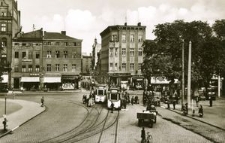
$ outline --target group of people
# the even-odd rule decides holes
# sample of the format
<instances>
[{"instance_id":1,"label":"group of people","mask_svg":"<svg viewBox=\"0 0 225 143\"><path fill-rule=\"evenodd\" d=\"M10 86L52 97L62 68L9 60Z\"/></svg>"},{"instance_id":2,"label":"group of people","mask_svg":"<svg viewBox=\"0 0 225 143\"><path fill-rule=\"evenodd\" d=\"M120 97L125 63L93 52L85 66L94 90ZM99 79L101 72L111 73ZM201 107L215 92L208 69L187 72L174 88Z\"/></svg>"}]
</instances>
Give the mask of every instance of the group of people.
<instances>
[{"instance_id":1,"label":"group of people","mask_svg":"<svg viewBox=\"0 0 225 143\"><path fill-rule=\"evenodd\" d=\"M141 143L152 143L153 141L153 139L149 132L148 131L146 136L145 130L144 126L141 131Z\"/></svg>"}]
</instances>

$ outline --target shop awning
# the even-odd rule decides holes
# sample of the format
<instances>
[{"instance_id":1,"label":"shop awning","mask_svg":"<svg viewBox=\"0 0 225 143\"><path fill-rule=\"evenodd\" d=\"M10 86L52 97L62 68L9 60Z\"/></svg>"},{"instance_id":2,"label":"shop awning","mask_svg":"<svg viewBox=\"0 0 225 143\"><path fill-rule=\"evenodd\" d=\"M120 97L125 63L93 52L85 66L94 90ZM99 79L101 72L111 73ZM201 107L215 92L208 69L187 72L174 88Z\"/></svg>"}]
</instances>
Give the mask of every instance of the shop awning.
<instances>
[{"instance_id":1,"label":"shop awning","mask_svg":"<svg viewBox=\"0 0 225 143\"><path fill-rule=\"evenodd\" d=\"M3 75L1 76L3 80L1 81L0 82L3 83L8 83L8 75Z\"/></svg>"},{"instance_id":2,"label":"shop awning","mask_svg":"<svg viewBox=\"0 0 225 143\"><path fill-rule=\"evenodd\" d=\"M21 82L40 82L39 77L21 77Z\"/></svg>"},{"instance_id":3,"label":"shop awning","mask_svg":"<svg viewBox=\"0 0 225 143\"><path fill-rule=\"evenodd\" d=\"M44 77L44 78L43 82L46 83L61 83L61 77Z\"/></svg>"}]
</instances>

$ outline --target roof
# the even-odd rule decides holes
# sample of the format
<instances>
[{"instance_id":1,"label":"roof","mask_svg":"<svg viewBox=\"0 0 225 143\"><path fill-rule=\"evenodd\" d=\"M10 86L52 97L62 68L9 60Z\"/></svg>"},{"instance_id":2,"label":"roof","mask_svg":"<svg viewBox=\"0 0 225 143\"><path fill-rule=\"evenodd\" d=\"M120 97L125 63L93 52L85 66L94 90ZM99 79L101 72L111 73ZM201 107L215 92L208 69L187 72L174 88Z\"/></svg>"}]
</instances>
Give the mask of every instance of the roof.
<instances>
[{"instance_id":1,"label":"roof","mask_svg":"<svg viewBox=\"0 0 225 143\"><path fill-rule=\"evenodd\" d=\"M16 37L12 40L17 41L29 41L38 40L42 40L43 34L42 27L41 29L30 32L24 33L19 33L18 37Z\"/></svg>"},{"instance_id":2,"label":"roof","mask_svg":"<svg viewBox=\"0 0 225 143\"><path fill-rule=\"evenodd\" d=\"M48 40L46 39L51 40L57 40L55 39L60 40L78 40L83 41L80 39L78 39L68 36L64 33L65 34L54 32L46 32L45 30L44 35L44 40Z\"/></svg>"}]
</instances>

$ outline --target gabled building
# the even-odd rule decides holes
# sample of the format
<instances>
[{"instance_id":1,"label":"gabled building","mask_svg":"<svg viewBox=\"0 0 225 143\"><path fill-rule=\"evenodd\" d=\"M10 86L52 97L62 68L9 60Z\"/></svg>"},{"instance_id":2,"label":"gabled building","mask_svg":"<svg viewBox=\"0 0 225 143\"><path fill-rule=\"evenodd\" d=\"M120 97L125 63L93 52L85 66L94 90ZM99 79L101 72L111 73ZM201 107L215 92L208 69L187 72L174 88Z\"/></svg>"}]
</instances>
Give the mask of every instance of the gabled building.
<instances>
[{"instance_id":1,"label":"gabled building","mask_svg":"<svg viewBox=\"0 0 225 143\"><path fill-rule=\"evenodd\" d=\"M123 81L128 81L130 85L134 86L134 80L140 77L143 79L141 71L141 67L143 60L143 51L142 44L146 37L146 26L141 26L141 22L136 25L127 25L127 23L123 24L125 25L119 25L109 26L104 30L100 33L102 41L101 43L102 45L100 60L101 73L100 73L102 80L102 82L116 85L120 86L122 80Z\"/></svg>"},{"instance_id":2,"label":"gabled building","mask_svg":"<svg viewBox=\"0 0 225 143\"><path fill-rule=\"evenodd\" d=\"M43 40L43 32L41 28L40 30L38 30L26 33L20 33L13 39L12 54L12 62L11 67L12 65L11 78L12 85L15 89L28 90L36 90L41 88L41 80L43 73L44 75L42 66L43 62L42 56Z\"/></svg>"},{"instance_id":3,"label":"gabled building","mask_svg":"<svg viewBox=\"0 0 225 143\"><path fill-rule=\"evenodd\" d=\"M93 70L92 69L92 57L94 56L89 55L91 56L85 55L83 55L82 58L82 75L87 76L91 76Z\"/></svg>"}]
</instances>

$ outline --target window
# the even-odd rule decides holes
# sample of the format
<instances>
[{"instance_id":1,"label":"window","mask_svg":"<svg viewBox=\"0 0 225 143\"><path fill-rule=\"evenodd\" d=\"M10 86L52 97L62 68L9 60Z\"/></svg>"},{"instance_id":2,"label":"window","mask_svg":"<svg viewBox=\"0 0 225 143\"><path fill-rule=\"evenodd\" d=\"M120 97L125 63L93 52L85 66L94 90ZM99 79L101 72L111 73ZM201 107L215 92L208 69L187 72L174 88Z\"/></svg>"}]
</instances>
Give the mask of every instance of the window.
<instances>
[{"instance_id":1,"label":"window","mask_svg":"<svg viewBox=\"0 0 225 143\"><path fill-rule=\"evenodd\" d=\"M119 64L115 63L115 70L118 70L118 65Z\"/></svg>"},{"instance_id":2,"label":"window","mask_svg":"<svg viewBox=\"0 0 225 143\"><path fill-rule=\"evenodd\" d=\"M142 36L143 35L139 35L138 38L138 42L142 42L143 41Z\"/></svg>"},{"instance_id":3,"label":"window","mask_svg":"<svg viewBox=\"0 0 225 143\"><path fill-rule=\"evenodd\" d=\"M110 57L114 56L113 55L113 50L114 49L110 48Z\"/></svg>"},{"instance_id":4,"label":"window","mask_svg":"<svg viewBox=\"0 0 225 143\"><path fill-rule=\"evenodd\" d=\"M113 68L113 63L110 63L110 69L108 70L112 70Z\"/></svg>"},{"instance_id":5,"label":"window","mask_svg":"<svg viewBox=\"0 0 225 143\"><path fill-rule=\"evenodd\" d=\"M47 51L47 58L51 58L51 51Z\"/></svg>"},{"instance_id":6,"label":"window","mask_svg":"<svg viewBox=\"0 0 225 143\"><path fill-rule=\"evenodd\" d=\"M122 35L122 42L125 43L126 41L126 35Z\"/></svg>"},{"instance_id":7,"label":"window","mask_svg":"<svg viewBox=\"0 0 225 143\"><path fill-rule=\"evenodd\" d=\"M38 65L36 65L35 71L38 72L40 71L40 66Z\"/></svg>"},{"instance_id":8,"label":"window","mask_svg":"<svg viewBox=\"0 0 225 143\"><path fill-rule=\"evenodd\" d=\"M47 45L51 45L52 43L51 42L47 42Z\"/></svg>"},{"instance_id":9,"label":"window","mask_svg":"<svg viewBox=\"0 0 225 143\"><path fill-rule=\"evenodd\" d=\"M138 63L138 69L141 70L142 64L143 63Z\"/></svg>"},{"instance_id":10,"label":"window","mask_svg":"<svg viewBox=\"0 0 225 143\"><path fill-rule=\"evenodd\" d=\"M63 67L63 71L67 72L68 71L67 66L67 64L64 64Z\"/></svg>"},{"instance_id":11,"label":"window","mask_svg":"<svg viewBox=\"0 0 225 143\"><path fill-rule=\"evenodd\" d=\"M134 34L131 34L130 37L130 42L134 42Z\"/></svg>"},{"instance_id":12,"label":"window","mask_svg":"<svg viewBox=\"0 0 225 143\"><path fill-rule=\"evenodd\" d=\"M1 25L1 31L6 31L6 25L7 24L3 23Z\"/></svg>"},{"instance_id":13,"label":"window","mask_svg":"<svg viewBox=\"0 0 225 143\"><path fill-rule=\"evenodd\" d=\"M40 53L38 52L36 52L36 59L39 59L40 57Z\"/></svg>"},{"instance_id":14,"label":"window","mask_svg":"<svg viewBox=\"0 0 225 143\"><path fill-rule=\"evenodd\" d=\"M19 58L19 52L15 52L15 58Z\"/></svg>"},{"instance_id":15,"label":"window","mask_svg":"<svg viewBox=\"0 0 225 143\"><path fill-rule=\"evenodd\" d=\"M73 45L76 46L77 46L76 42L74 42Z\"/></svg>"},{"instance_id":16,"label":"window","mask_svg":"<svg viewBox=\"0 0 225 143\"><path fill-rule=\"evenodd\" d=\"M48 72L51 71L51 64L47 64L47 70Z\"/></svg>"},{"instance_id":17,"label":"window","mask_svg":"<svg viewBox=\"0 0 225 143\"><path fill-rule=\"evenodd\" d=\"M22 58L26 58L26 52L22 52Z\"/></svg>"},{"instance_id":18,"label":"window","mask_svg":"<svg viewBox=\"0 0 225 143\"><path fill-rule=\"evenodd\" d=\"M76 64L72 64L72 72L75 72L76 70Z\"/></svg>"},{"instance_id":19,"label":"window","mask_svg":"<svg viewBox=\"0 0 225 143\"><path fill-rule=\"evenodd\" d=\"M115 34L111 36L111 40L114 42L118 41L117 38L117 34L116 36Z\"/></svg>"},{"instance_id":20,"label":"window","mask_svg":"<svg viewBox=\"0 0 225 143\"><path fill-rule=\"evenodd\" d=\"M28 53L28 59L32 59L32 52L30 50Z\"/></svg>"},{"instance_id":21,"label":"window","mask_svg":"<svg viewBox=\"0 0 225 143\"><path fill-rule=\"evenodd\" d=\"M56 64L56 71L59 71L59 64Z\"/></svg>"},{"instance_id":22,"label":"window","mask_svg":"<svg viewBox=\"0 0 225 143\"><path fill-rule=\"evenodd\" d=\"M60 45L60 43L58 42L56 42L55 45Z\"/></svg>"},{"instance_id":23,"label":"window","mask_svg":"<svg viewBox=\"0 0 225 143\"><path fill-rule=\"evenodd\" d=\"M72 58L76 58L76 52L74 52L72 56Z\"/></svg>"},{"instance_id":24,"label":"window","mask_svg":"<svg viewBox=\"0 0 225 143\"><path fill-rule=\"evenodd\" d=\"M126 71L126 63L122 63L122 71Z\"/></svg>"},{"instance_id":25,"label":"window","mask_svg":"<svg viewBox=\"0 0 225 143\"><path fill-rule=\"evenodd\" d=\"M68 42L64 42L65 46L68 46Z\"/></svg>"},{"instance_id":26,"label":"window","mask_svg":"<svg viewBox=\"0 0 225 143\"><path fill-rule=\"evenodd\" d=\"M26 43L22 43L22 46L26 46Z\"/></svg>"},{"instance_id":27,"label":"window","mask_svg":"<svg viewBox=\"0 0 225 143\"><path fill-rule=\"evenodd\" d=\"M22 72L26 72L26 65L22 65Z\"/></svg>"},{"instance_id":28,"label":"window","mask_svg":"<svg viewBox=\"0 0 225 143\"><path fill-rule=\"evenodd\" d=\"M126 49L124 48L122 48L122 56L126 56Z\"/></svg>"},{"instance_id":29,"label":"window","mask_svg":"<svg viewBox=\"0 0 225 143\"><path fill-rule=\"evenodd\" d=\"M115 55L117 58L118 54L118 48L115 48Z\"/></svg>"},{"instance_id":30,"label":"window","mask_svg":"<svg viewBox=\"0 0 225 143\"><path fill-rule=\"evenodd\" d=\"M28 72L32 72L32 65L28 65Z\"/></svg>"},{"instance_id":31,"label":"window","mask_svg":"<svg viewBox=\"0 0 225 143\"><path fill-rule=\"evenodd\" d=\"M130 71L134 71L134 63L130 63Z\"/></svg>"},{"instance_id":32,"label":"window","mask_svg":"<svg viewBox=\"0 0 225 143\"><path fill-rule=\"evenodd\" d=\"M60 57L60 51L56 51L56 53L55 57L58 58Z\"/></svg>"},{"instance_id":33,"label":"window","mask_svg":"<svg viewBox=\"0 0 225 143\"><path fill-rule=\"evenodd\" d=\"M134 48L130 48L130 58L132 56L133 58L134 54Z\"/></svg>"},{"instance_id":34,"label":"window","mask_svg":"<svg viewBox=\"0 0 225 143\"><path fill-rule=\"evenodd\" d=\"M19 72L19 70L18 66L15 66L14 68L14 72Z\"/></svg>"},{"instance_id":35,"label":"window","mask_svg":"<svg viewBox=\"0 0 225 143\"><path fill-rule=\"evenodd\" d=\"M14 43L14 45L19 45L19 43Z\"/></svg>"},{"instance_id":36,"label":"window","mask_svg":"<svg viewBox=\"0 0 225 143\"><path fill-rule=\"evenodd\" d=\"M139 48L138 52L138 56L142 56L142 48Z\"/></svg>"},{"instance_id":37,"label":"window","mask_svg":"<svg viewBox=\"0 0 225 143\"><path fill-rule=\"evenodd\" d=\"M67 58L68 56L68 52L66 51L64 51L64 58Z\"/></svg>"}]
</instances>

